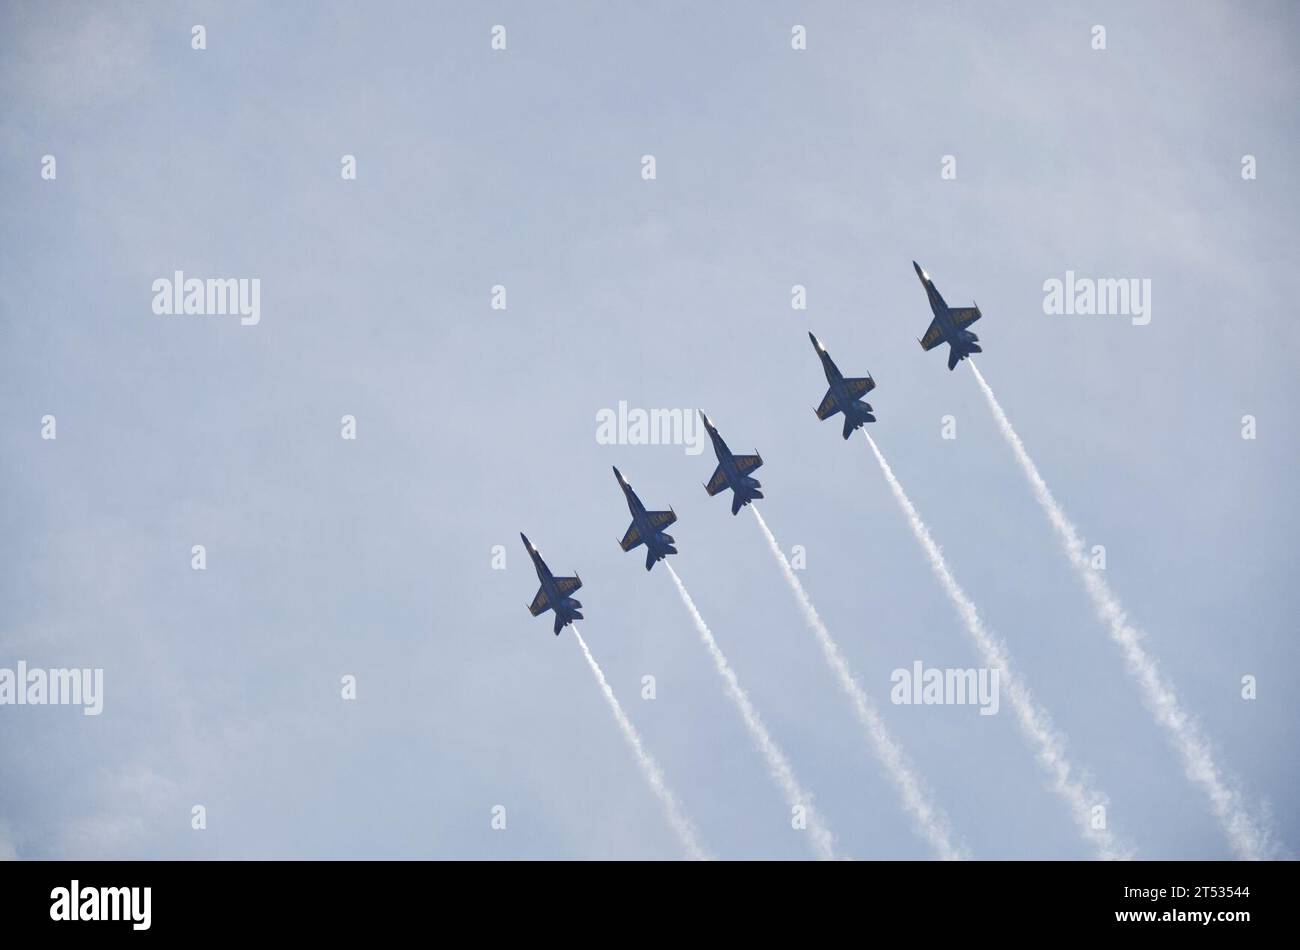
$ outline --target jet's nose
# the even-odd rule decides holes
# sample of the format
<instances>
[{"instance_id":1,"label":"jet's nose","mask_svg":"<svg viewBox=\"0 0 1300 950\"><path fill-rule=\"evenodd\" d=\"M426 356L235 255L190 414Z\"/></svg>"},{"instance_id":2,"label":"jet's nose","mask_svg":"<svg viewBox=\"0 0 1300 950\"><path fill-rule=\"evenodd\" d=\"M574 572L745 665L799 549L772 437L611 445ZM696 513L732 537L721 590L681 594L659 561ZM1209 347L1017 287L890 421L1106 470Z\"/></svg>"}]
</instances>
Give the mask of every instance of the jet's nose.
<instances>
[{"instance_id":1,"label":"jet's nose","mask_svg":"<svg viewBox=\"0 0 1300 950\"><path fill-rule=\"evenodd\" d=\"M706 428L712 430L713 428L711 421L705 412L702 410L697 410Z\"/></svg>"},{"instance_id":2,"label":"jet's nose","mask_svg":"<svg viewBox=\"0 0 1300 950\"><path fill-rule=\"evenodd\" d=\"M527 549L532 550L533 548L528 538L521 532L520 536L523 542Z\"/></svg>"},{"instance_id":3,"label":"jet's nose","mask_svg":"<svg viewBox=\"0 0 1300 950\"><path fill-rule=\"evenodd\" d=\"M820 342L810 330L809 335L810 340L814 346L818 351L823 351L824 348Z\"/></svg>"},{"instance_id":4,"label":"jet's nose","mask_svg":"<svg viewBox=\"0 0 1300 950\"><path fill-rule=\"evenodd\" d=\"M913 261L913 266L918 277L923 283L928 281L928 275L920 266L916 261Z\"/></svg>"},{"instance_id":5,"label":"jet's nose","mask_svg":"<svg viewBox=\"0 0 1300 950\"><path fill-rule=\"evenodd\" d=\"M621 483L623 483L624 479L617 467L613 465L612 469L617 479Z\"/></svg>"}]
</instances>

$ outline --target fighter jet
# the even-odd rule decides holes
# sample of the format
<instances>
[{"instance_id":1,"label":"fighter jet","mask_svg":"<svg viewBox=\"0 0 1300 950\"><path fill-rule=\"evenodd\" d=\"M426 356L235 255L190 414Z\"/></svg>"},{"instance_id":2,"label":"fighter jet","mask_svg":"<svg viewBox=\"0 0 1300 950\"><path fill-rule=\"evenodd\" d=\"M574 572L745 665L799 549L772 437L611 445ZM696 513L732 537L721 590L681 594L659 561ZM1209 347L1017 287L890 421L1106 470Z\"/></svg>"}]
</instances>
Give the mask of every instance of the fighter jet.
<instances>
[{"instance_id":1,"label":"fighter jet","mask_svg":"<svg viewBox=\"0 0 1300 950\"><path fill-rule=\"evenodd\" d=\"M809 336L821 360L829 387L819 406L814 410L819 420L824 420L840 412L844 413L843 438L847 440L852 432L866 423L875 421L871 405L859 398L875 388L874 379L869 375L865 378L844 378L822 343L810 331Z\"/></svg>"},{"instance_id":2,"label":"fighter jet","mask_svg":"<svg viewBox=\"0 0 1300 950\"><path fill-rule=\"evenodd\" d=\"M521 538L532 559L541 585L528 609L533 616L538 616L548 610L555 611L554 632L557 637L564 626L584 618L579 609L582 603L569 595L583 586L578 576L555 578L538 551L521 532Z\"/></svg>"},{"instance_id":3,"label":"fighter jet","mask_svg":"<svg viewBox=\"0 0 1300 950\"><path fill-rule=\"evenodd\" d=\"M924 350L929 351L944 341L950 344L948 367L952 371L959 361L974 353L982 352L977 335L964 328L982 317L977 305L967 308L952 308L947 305L928 274L913 260L915 270L926 290L934 316L924 336L919 341Z\"/></svg>"},{"instance_id":4,"label":"fighter jet","mask_svg":"<svg viewBox=\"0 0 1300 950\"><path fill-rule=\"evenodd\" d=\"M763 465L761 457L757 454L742 456L733 455L707 415L700 411L700 415L709 434L719 463L708 483L704 486L709 495L713 496L727 488L733 489L732 514L737 514L741 508L756 499L763 498L758 480L746 474Z\"/></svg>"},{"instance_id":5,"label":"fighter jet","mask_svg":"<svg viewBox=\"0 0 1300 950\"><path fill-rule=\"evenodd\" d=\"M619 544L623 551L627 552L644 543L647 548L645 570L650 571L657 561L677 552L673 544L675 539L662 530L678 519L673 510L648 512L631 486L624 478L615 466L613 471L624 493L633 521Z\"/></svg>"}]
</instances>

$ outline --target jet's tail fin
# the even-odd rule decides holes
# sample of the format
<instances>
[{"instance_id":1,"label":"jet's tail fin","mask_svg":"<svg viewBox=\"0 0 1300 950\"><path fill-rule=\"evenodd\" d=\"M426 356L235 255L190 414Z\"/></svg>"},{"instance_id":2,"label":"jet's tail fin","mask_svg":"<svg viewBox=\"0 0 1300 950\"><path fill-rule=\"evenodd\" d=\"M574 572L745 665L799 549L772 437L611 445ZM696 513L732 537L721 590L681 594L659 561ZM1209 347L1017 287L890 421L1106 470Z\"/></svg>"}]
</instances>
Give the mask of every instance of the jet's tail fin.
<instances>
[{"instance_id":1,"label":"jet's tail fin","mask_svg":"<svg viewBox=\"0 0 1300 950\"><path fill-rule=\"evenodd\" d=\"M970 342L967 347L968 352L973 353L982 353L982 347L978 343Z\"/></svg>"},{"instance_id":2,"label":"jet's tail fin","mask_svg":"<svg viewBox=\"0 0 1300 950\"><path fill-rule=\"evenodd\" d=\"M557 637L565 626L579 619L585 619L584 615L577 608L565 611L557 611L555 617L553 628L554 633Z\"/></svg>"},{"instance_id":3,"label":"jet's tail fin","mask_svg":"<svg viewBox=\"0 0 1300 950\"><path fill-rule=\"evenodd\" d=\"M755 487L743 486L733 490L732 511L733 515L737 515L741 508L749 504L753 501L764 497L762 491Z\"/></svg>"},{"instance_id":4,"label":"jet's tail fin","mask_svg":"<svg viewBox=\"0 0 1300 950\"><path fill-rule=\"evenodd\" d=\"M842 432L844 440L849 439L853 431L861 427L866 423L876 421L869 404L858 402L851 414L846 414Z\"/></svg>"},{"instance_id":5,"label":"jet's tail fin","mask_svg":"<svg viewBox=\"0 0 1300 950\"><path fill-rule=\"evenodd\" d=\"M667 535L662 535L664 540L647 546L646 560L645 565L647 571L651 570L654 564L670 555L678 553L672 542L672 538Z\"/></svg>"}]
</instances>

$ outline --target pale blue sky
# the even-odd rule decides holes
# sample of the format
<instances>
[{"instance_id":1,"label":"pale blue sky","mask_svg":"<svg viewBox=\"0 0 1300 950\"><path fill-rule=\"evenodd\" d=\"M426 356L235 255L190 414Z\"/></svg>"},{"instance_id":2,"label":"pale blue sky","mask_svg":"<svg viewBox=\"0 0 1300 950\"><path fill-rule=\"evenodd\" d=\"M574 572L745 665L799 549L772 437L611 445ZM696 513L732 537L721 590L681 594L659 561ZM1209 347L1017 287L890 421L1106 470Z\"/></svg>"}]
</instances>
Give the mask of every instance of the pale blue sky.
<instances>
[{"instance_id":1,"label":"pale blue sky","mask_svg":"<svg viewBox=\"0 0 1300 950\"><path fill-rule=\"evenodd\" d=\"M710 850L723 857L809 857L664 573L617 549L628 515L609 466L617 464L651 507L677 510L678 571L844 850L856 858L929 858L884 779L753 523L702 491L714 462L676 447L597 445L596 411L617 406L707 408L734 450L763 452L764 514L783 545L807 548L804 586L970 852L989 858L1090 856L1017 733L1010 710L887 705L892 669L979 663L863 444L812 416L826 385L805 334L815 330L847 374L876 376L874 434L974 600L1112 804L1111 825L1145 857L1226 858L1228 844L1126 675L968 374L915 345L930 316L910 261L926 266L951 304L981 304L982 367L1053 489L1089 540L1107 546L1109 581L1251 800L1268 800L1284 841L1297 836L1296 536L1297 164L1298 15L1291 4L737 4L4 4L0 20L0 406L0 663L105 668L104 712L0 706L0 849L26 857L677 857L680 852L572 641L525 612L537 584L517 534L526 530L556 570L581 572L588 641ZM152 314L150 283L180 269L193 276L262 278L262 323ZM1065 274L1152 279L1153 320L1044 316L1042 282ZM357 702L337 698L343 673L360 678ZM1239 698L1241 675L1259 676L1259 699ZM358 441L338 438L343 413L358 417ZM38 438L43 414L58 416L58 441ZM189 829L192 804L208 806L208 830ZM494 23L508 27L508 50L488 49ZM357 156L359 179L340 180L341 155ZM808 26L808 50L789 49L794 23ZM487 306L496 283L508 286L508 311ZM794 283L808 287L808 311L789 308ZM210 568L190 571L190 546L202 543ZM488 827L493 805L508 807L508 831ZM939 179L942 155L957 156L957 181ZM1238 437L1243 414L1258 418L1258 440ZM192 24L207 26L207 50L190 50ZM639 699L642 675L657 676L658 699ZM658 180L640 180L644 153L656 155ZM1095 23L1107 26L1108 50L1089 48ZM1258 180L1240 178L1245 153L1258 156ZM945 414L957 417L958 439L939 438ZM56 181L39 177L45 153L58 160Z\"/></svg>"}]
</instances>

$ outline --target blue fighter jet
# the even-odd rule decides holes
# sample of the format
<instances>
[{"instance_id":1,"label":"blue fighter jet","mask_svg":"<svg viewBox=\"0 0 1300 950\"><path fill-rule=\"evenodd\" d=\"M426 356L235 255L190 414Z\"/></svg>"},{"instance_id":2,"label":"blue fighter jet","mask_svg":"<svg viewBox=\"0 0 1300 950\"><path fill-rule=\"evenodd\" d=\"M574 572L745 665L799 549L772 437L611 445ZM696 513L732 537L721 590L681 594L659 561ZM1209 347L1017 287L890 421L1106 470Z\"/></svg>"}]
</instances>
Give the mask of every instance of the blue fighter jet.
<instances>
[{"instance_id":1,"label":"blue fighter jet","mask_svg":"<svg viewBox=\"0 0 1300 950\"><path fill-rule=\"evenodd\" d=\"M709 434L719 463L708 483L704 486L709 495L713 496L728 488L733 489L732 514L737 514L741 508L757 499L763 498L759 481L747 474L759 468L763 463L759 454L740 456L733 455L707 415L700 411L700 415Z\"/></svg>"},{"instance_id":2,"label":"blue fighter jet","mask_svg":"<svg viewBox=\"0 0 1300 950\"><path fill-rule=\"evenodd\" d=\"M982 317L977 304L969 308L953 308L948 306L927 273L913 260L914 269L926 290L934 316L924 336L918 341L924 350L929 351L943 342L949 343L948 369L953 370L959 361L974 353L983 352L978 343L978 336L965 328Z\"/></svg>"},{"instance_id":3,"label":"blue fighter jet","mask_svg":"<svg viewBox=\"0 0 1300 950\"><path fill-rule=\"evenodd\" d=\"M521 538L532 559L541 585L528 609L533 616L538 616L548 610L555 612L554 633L558 636L563 627L579 619L585 619L579 609L582 603L570 595L582 586L579 576L555 578L538 551L521 532Z\"/></svg>"},{"instance_id":4,"label":"blue fighter jet","mask_svg":"<svg viewBox=\"0 0 1300 950\"><path fill-rule=\"evenodd\" d=\"M809 336L821 360L829 387L819 406L814 410L819 420L824 420L838 413L844 413L843 438L847 440L852 432L866 423L876 421L870 404L859 398L875 388L874 379L870 376L863 378L844 378L822 343L810 331Z\"/></svg>"},{"instance_id":5,"label":"blue fighter jet","mask_svg":"<svg viewBox=\"0 0 1300 950\"><path fill-rule=\"evenodd\" d=\"M665 533L663 529L677 521L677 516L673 510L648 512L631 486L615 466L613 471L624 493L633 521L619 544L624 552L628 552L642 544L646 544L646 571L651 570L655 563L671 554L677 553L672 536Z\"/></svg>"}]
</instances>

